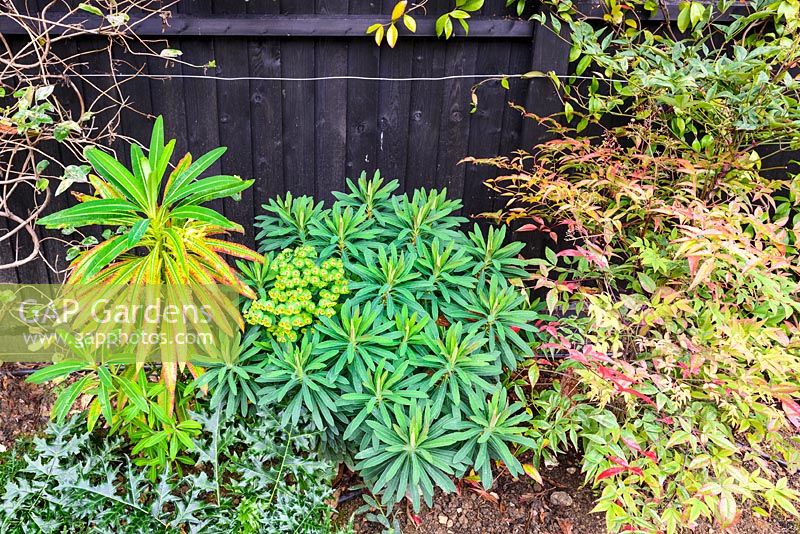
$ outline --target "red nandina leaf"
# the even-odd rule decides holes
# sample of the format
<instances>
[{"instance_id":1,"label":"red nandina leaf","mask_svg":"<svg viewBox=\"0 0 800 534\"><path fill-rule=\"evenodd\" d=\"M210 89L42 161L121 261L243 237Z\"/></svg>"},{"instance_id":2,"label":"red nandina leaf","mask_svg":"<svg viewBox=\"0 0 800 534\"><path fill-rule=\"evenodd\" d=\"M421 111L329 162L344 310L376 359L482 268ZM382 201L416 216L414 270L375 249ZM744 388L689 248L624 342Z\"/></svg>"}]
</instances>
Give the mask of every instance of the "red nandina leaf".
<instances>
[{"instance_id":1,"label":"red nandina leaf","mask_svg":"<svg viewBox=\"0 0 800 534\"><path fill-rule=\"evenodd\" d=\"M628 467L628 471L639 476L643 476L643 470L639 467L633 466Z\"/></svg>"},{"instance_id":2,"label":"red nandina leaf","mask_svg":"<svg viewBox=\"0 0 800 534\"><path fill-rule=\"evenodd\" d=\"M422 525L423 521L421 517L415 514L411 513L410 516L411 520L413 521L416 526L418 526Z\"/></svg>"},{"instance_id":3,"label":"red nandina leaf","mask_svg":"<svg viewBox=\"0 0 800 534\"><path fill-rule=\"evenodd\" d=\"M516 333L519 333L520 329L520 327L512 325L511 327L510 325L511 330Z\"/></svg>"},{"instance_id":4,"label":"red nandina leaf","mask_svg":"<svg viewBox=\"0 0 800 534\"><path fill-rule=\"evenodd\" d=\"M648 404L657 409L657 405L651 398L644 394L631 388L620 388L620 392L632 394L644 402Z\"/></svg>"},{"instance_id":5,"label":"red nandina leaf","mask_svg":"<svg viewBox=\"0 0 800 534\"><path fill-rule=\"evenodd\" d=\"M614 456L607 457L611 462L623 467L628 467L628 463L625 459Z\"/></svg>"},{"instance_id":6,"label":"red nandina leaf","mask_svg":"<svg viewBox=\"0 0 800 534\"><path fill-rule=\"evenodd\" d=\"M596 481L601 481L601 480L615 476L615 475L623 472L627 469L624 467L618 466L616 467L612 467L607 469L602 472L597 476Z\"/></svg>"},{"instance_id":7,"label":"red nandina leaf","mask_svg":"<svg viewBox=\"0 0 800 534\"><path fill-rule=\"evenodd\" d=\"M800 406L792 398L788 397L783 397L781 400L783 409L787 417L790 422L796 429L800 430Z\"/></svg>"},{"instance_id":8,"label":"red nandina leaf","mask_svg":"<svg viewBox=\"0 0 800 534\"><path fill-rule=\"evenodd\" d=\"M515 231L520 232L526 232L535 231L539 229L540 228L533 224L528 223L522 226Z\"/></svg>"},{"instance_id":9,"label":"red nandina leaf","mask_svg":"<svg viewBox=\"0 0 800 534\"><path fill-rule=\"evenodd\" d=\"M633 450L637 452L642 454L643 450L638 444L635 440L623 437L622 436L622 441L632 450Z\"/></svg>"}]
</instances>

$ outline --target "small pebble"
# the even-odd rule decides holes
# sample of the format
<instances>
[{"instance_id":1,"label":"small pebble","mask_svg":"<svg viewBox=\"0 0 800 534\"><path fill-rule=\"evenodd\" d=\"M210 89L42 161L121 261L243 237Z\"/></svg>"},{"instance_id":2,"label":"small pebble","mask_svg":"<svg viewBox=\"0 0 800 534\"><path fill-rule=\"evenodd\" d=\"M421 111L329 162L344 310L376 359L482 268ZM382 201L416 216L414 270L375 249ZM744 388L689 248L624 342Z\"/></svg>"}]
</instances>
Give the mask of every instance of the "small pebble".
<instances>
[{"instance_id":1,"label":"small pebble","mask_svg":"<svg viewBox=\"0 0 800 534\"><path fill-rule=\"evenodd\" d=\"M438 518L438 520L439 524L446 525L448 521L449 518L447 516L443 515L439 515Z\"/></svg>"},{"instance_id":2,"label":"small pebble","mask_svg":"<svg viewBox=\"0 0 800 534\"><path fill-rule=\"evenodd\" d=\"M550 502L553 506L562 507L569 507L573 505L573 500L571 496L567 493L563 491L555 491L550 496Z\"/></svg>"}]
</instances>

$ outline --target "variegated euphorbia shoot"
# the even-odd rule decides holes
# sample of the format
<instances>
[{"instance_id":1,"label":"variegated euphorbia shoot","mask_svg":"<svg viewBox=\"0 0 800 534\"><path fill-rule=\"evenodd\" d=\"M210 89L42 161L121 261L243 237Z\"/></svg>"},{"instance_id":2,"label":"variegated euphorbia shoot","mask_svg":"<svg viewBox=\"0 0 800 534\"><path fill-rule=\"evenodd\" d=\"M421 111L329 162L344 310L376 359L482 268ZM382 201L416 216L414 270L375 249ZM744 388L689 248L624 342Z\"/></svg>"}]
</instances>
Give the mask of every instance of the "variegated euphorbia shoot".
<instances>
[{"instance_id":1,"label":"variegated euphorbia shoot","mask_svg":"<svg viewBox=\"0 0 800 534\"><path fill-rule=\"evenodd\" d=\"M84 154L96 173L89 176L94 194L77 194L79 204L40 219L38 223L50 228L69 229L98 225L112 228L104 240L79 254L71 264L67 284L79 284L105 292L132 287L168 287L168 292L201 286L191 297L220 311L226 303L231 310L225 311L243 327L235 302L222 302L217 287L227 286L252 299L257 295L240 280L223 255L261 262L262 256L244 246L213 237L230 232L244 232L241 226L202 204L216 199L235 198L253 182L236 176L222 175L200 178L224 153L226 148L216 148L193 162L189 153L168 173L175 140L164 143L163 119L159 117L155 123L147 156L136 143L130 148L131 170L98 147L88 148ZM53 417L64 419L79 396L86 395L90 399L88 423L91 430L103 415L112 433L124 433L132 443L137 463L150 467L152 473L161 473L168 462L192 462L180 453L193 446L189 435L200 427L189 419L189 406L180 377L186 367L196 377L201 373L190 363L196 355L184 345L158 346L157 353L144 342L135 346L136 360L99 358L96 354L68 347L67 360L41 370L30 377L33 382L44 382L80 372L82 376L61 394L54 407ZM161 359L161 382L149 382L141 351ZM143 329L142 334L165 333L172 336L190 331L183 322L177 326L164 322ZM233 335L231 325L219 329Z\"/></svg>"},{"instance_id":2,"label":"variegated euphorbia shoot","mask_svg":"<svg viewBox=\"0 0 800 534\"><path fill-rule=\"evenodd\" d=\"M198 282L204 284L220 283L231 286L244 295L256 298L251 289L240 281L233 270L220 254L260 261L261 256L247 247L212 237L227 232L244 232L241 226L202 204L216 199L235 198L254 182L236 176L220 175L199 179L200 175L215 163L227 150L223 147L214 149L193 162L190 154L186 154L168 175L169 162L174 150L175 139L164 144L163 120L160 116L155 123L147 156L135 143L130 148L131 170L97 147L89 147L84 154L96 173L88 178L94 189L94 195L76 194L80 204L39 219L39 223L49 228L74 228L97 225L129 228L127 232L112 236L79 255L72 264L68 283L111 282L118 284L150 284Z\"/></svg>"}]
</instances>

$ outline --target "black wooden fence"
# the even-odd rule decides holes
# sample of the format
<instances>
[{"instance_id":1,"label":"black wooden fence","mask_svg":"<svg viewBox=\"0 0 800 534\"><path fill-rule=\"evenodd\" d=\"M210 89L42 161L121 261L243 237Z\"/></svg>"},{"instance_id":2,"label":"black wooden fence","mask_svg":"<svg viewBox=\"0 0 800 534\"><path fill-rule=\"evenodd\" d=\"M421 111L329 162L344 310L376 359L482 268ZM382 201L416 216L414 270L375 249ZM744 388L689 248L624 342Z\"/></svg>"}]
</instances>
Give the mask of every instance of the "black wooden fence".
<instances>
[{"instance_id":1,"label":"black wooden fence","mask_svg":"<svg viewBox=\"0 0 800 534\"><path fill-rule=\"evenodd\" d=\"M458 163L465 156L491 156L534 145L543 133L506 104L512 100L541 115L557 111L560 105L548 79L512 80L508 91L495 81L480 87L478 111L470 114L470 88L489 74L516 74L534 70L567 74L569 45L561 38L533 23L509 18L503 0L488 0L481 13L471 19L469 36L458 35L445 42L435 37L432 17L419 21L417 34L402 33L396 48L378 47L364 32L369 23L386 18L396 0L182 0L167 23L155 19L136 30L144 36L164 35L171 47L183 51L182 59L201 65L213 59L218 67L205 74L234 80L203 79L204 72L148 58L144 73L164 78L139 77L124 86L135 107L152 116L163 114L168 135L177 139L176 152L198 154L220 145L230 148L217 171L255 178L255 186L238 202L224 202L224 213L247 228L246 243L253 244L252 221L267 198L288 191L330 199L332 192L343 188L345 178L379 169L385 177L397 178L406 192L421 186L447 188L450 196L463 199L465 216L498 208L498 201L490 196L482 183L491 170ZM34 262L11 272L0 271L0 281L40 282L57 279L41 262ZM122 118L121 133L142 140L148 137L151 121L130 113ZM44 245L47 258L63 268L64 246L51 240ZM252 78L322 78L332 76L387 78L391 80L336 79L279 81ZM442 12L453 2L449 0L430 0L429 14ZM92 47L91 38L64 44L77 51ZM599 3L581 8L600 18L604 10ZM0 32L14 32L13 27L0 15ZM14 0L35 12L37 0ZM54 211L70 201L64 194L50 208ZM101 76L94 79L101 90L108 81ZM104 75L88 64L85 73ZM92 98L95 89L86 86L86 98Z\"/></svg>"}]
</instances>

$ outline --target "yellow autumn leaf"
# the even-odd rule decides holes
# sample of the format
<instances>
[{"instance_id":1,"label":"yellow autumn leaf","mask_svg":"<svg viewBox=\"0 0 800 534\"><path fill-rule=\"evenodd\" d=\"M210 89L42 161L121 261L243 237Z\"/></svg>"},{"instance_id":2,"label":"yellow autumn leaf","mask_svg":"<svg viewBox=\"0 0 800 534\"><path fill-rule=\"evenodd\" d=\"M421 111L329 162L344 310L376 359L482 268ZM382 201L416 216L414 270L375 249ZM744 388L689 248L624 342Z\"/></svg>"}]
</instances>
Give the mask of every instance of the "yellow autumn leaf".
<instances>
[{"instance_id":1,"label":"yellow autumn leaf","mask_svg":"<svg viewBox=\"0 0 800 534\"><path fill-rule=\"evenodd\" d=\"M540 484L544 484L542 478L538 470L531 464L526 463L522 465L524 470L527 475Z\"/></svg>"},{"instance_id":2,"label":"yellow autumn leaf","mask_svg":"<svg viewBox=\"0 0 800 534\"><path fill-rule=\"evenodd\" d=\"M402 0L396 4L392 12L392 19L393 21L397 20L405 13L407 4L408 3L406 0Z\"/></svg>"},{"instance_id":3,"label":"yellow autumn leaf","mask_svg":"<svg viewBox=\"0 0 800 534\"><path fill-rule=\"evenodd\" d=\"M417 28L416 20L412 17L407 14L403 16L403 22L407 29L413 33L415 33Z\"/></svg>"},{"instance_id":4,"label":"yellow autumn leaf","mask_svg":"<svg viewBox=\"0 0 800 534\"><path fill-rule=\"evenodd\" d=\"M394 48L398 38L398 31L395 24L390 25L386 36L387 42L391 48Z\"/></svg>"}]
</instances>

